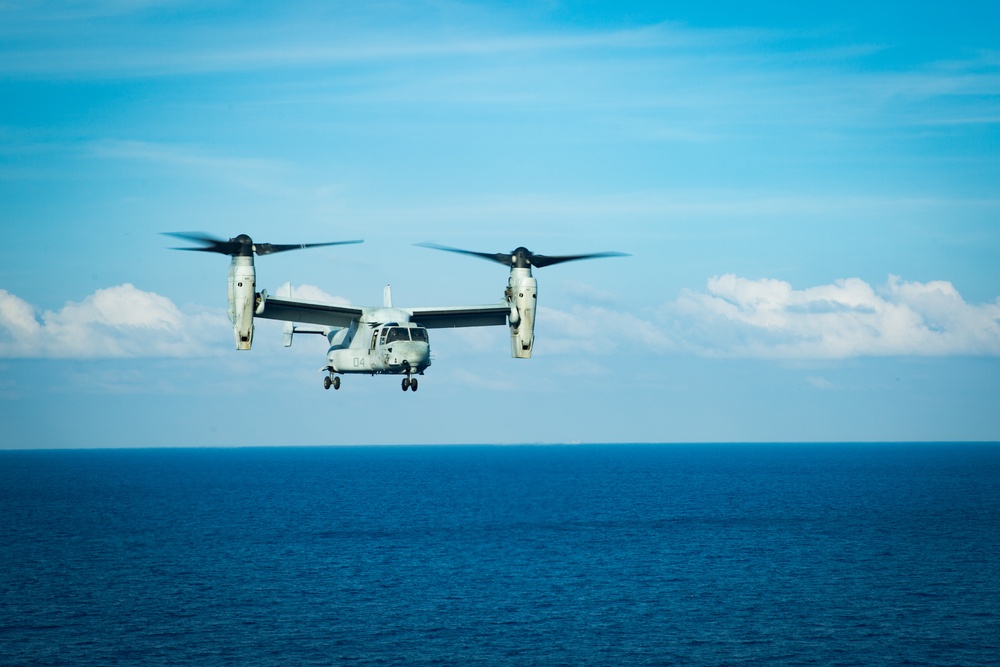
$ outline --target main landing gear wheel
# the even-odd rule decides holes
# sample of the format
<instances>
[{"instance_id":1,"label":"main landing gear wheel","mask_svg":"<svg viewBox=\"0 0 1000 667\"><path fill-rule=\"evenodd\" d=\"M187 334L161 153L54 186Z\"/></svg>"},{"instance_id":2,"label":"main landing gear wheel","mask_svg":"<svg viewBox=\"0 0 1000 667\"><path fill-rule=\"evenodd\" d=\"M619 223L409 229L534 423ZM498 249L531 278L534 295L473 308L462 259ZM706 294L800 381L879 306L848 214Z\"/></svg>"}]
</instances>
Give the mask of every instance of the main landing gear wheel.
<instances>
[{"instance_id":1,"label":"main landing gear wheel","mask_svg":"<svg viewBox=\"0 0 1000 667\"><path fill-rule=\"evenodd\" d=\"M329 390L331 386L336 390L339 390L341 384L341 380L339 376L334 376L332 377L328 376L324 378L323 382L325 390Z\"/></svg>"},{"instance_id":2,"label":"main landing gear wheel","mask_svg":"<svg viewBox=\"0 0 1000 667\"><path fill-rule=\"evenodd\" d=\"M408 390L410 385L410 377L409 379L408 377L403 379L401 385L402 385L402 389L404 392Z\"/></svg>"}]
</instances>

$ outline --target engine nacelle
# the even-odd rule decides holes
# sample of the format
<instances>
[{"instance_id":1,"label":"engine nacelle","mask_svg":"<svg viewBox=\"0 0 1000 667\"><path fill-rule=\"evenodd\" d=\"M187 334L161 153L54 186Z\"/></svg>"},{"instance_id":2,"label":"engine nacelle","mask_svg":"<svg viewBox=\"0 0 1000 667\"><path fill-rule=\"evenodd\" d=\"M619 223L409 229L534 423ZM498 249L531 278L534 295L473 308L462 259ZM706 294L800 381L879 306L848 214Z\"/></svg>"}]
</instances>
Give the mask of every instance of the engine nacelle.
<instances>
[{"instance_id":1,"label":"engine nacelle","mask_svg":"<svg viewBox=\"0 0 1000 667\"><path fill-rule=\"evenodd\" d=\"M530 272L530 268L512 268L506 292L507 301L511 306L511 314L509 318L510 328L512 358L531 358L533 342L533 333L537 295L537 282Z\"/></svg>"},{"instance_id":2,"label":"engine nacelle","mask_svg":"<svg viewBox=\"0 0 1000 667\"><path fill-rule=\"evenodd\" d=\"M251 349L254 327L253 323L254 311L256 307L255 270L252 256L233 256L230 266L228 281L229 310L228 315L234 326L234 336L237 350L247 350Z\"/></svg>"}]
</instances>

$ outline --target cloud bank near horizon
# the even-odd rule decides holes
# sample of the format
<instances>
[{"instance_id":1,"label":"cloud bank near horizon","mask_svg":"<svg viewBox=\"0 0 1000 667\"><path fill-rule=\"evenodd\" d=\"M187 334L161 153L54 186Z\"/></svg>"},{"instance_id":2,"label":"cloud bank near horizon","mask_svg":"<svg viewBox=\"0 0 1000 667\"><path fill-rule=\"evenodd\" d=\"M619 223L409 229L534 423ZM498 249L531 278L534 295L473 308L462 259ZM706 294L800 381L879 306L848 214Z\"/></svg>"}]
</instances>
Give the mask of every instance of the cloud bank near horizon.
<instances>
[{"instance_id":1,"label":"cloud bank near horizon","mask_svg":"<svg viewBox=\"0 0 1000 667\"><path fill-rule=\"evenodd\" d=\"M206 356L232 345L231 326L222 308L193 307L181 309L168 298L127 283L96 291L79 302L67 302L60 310L42 310L4 289L0 289L0 358L93 359L134 358L180 358ZM292 296L302 299L347 304L346 300L309 285L292 287Z\"/></svg>"},{"instance_id":2,"label":"cloud bank near horizon","mask_svg":"<svg viewBox=\"0 0 1000 667\"><path fill-rule=\"evenodd\" d=\"M121 358L190 357L204 354L211 346L211 340L226 329L219 324L220 310L181 311L169 298L125 284L98 290L80 302L68 302L59 310L39 310L10 292L0 289L0 358L98 359L103 358Z\"/></svg>"},{"instance_id":3,"label":"cloud bank near horizon","mask_svg":"<svg viewBox=\"0 0 1000 667\"><path fill-rule=\"evenodd\" d=\"M785 281L764 278L756 281L728 274L709 279L705 292L686 290L666 309L680 328L680 336L689 350L708 356L810 359L833 359L866 356L1000 356L1000 298L985 304L968 304L949 281L909 282L890 274L887 283L877 289L858 278L840 279L831 284L797 290Z\"/></svg>"},{"instance_id":4,"label":"cloud bank near horizon","mask_svg":"<svg viewBox=\"0 0 1000 667\"><path fill-rule=\"evenodd\" d=\"M886 284L877 288L858 278L839 279L832 284L799 289L784 281L766 278L754 280L727 274L709 278L704 291L687 289L652 315L614 310L605 306L576 307L568 312L541 306L538 335L549 338L545 348L558 354L583 351L598 355L617 348L637 348L658 354L685 353L717 358L806 359L841 359L866 356L1000 356L1000 296L992 303L968 304L949 281L912 282L890 275ZM0 358L98 359L109 358L198 357L229 345L229 324L221 309L196 308L180 309L169 298L125 284L97 291L80 302L68 302L62 309L41 311L17 296L0 288ZM294 297L312 300L349 303L312 285L292 287Z\"/></svg>"}]
</instances>

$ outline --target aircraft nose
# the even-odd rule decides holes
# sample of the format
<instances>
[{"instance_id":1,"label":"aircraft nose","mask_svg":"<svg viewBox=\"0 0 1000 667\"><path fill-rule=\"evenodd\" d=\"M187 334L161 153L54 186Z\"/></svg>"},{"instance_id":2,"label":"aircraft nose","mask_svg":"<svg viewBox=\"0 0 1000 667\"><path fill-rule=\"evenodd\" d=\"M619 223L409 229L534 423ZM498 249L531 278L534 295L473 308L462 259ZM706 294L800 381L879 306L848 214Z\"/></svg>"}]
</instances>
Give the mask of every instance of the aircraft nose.
<instances>
[{"instance_id":1,"label":"aircraft nose","mask_svg":"<svg viewBox=\"0 0 1000 667\"><path fill-rule=\"evenodd\" d=\"M425 342L408 341L394 344L393 349L394 364L397 363L407 362L411 367L423 367L429 364L429 344Z\"/></svg>"}]
</instances>

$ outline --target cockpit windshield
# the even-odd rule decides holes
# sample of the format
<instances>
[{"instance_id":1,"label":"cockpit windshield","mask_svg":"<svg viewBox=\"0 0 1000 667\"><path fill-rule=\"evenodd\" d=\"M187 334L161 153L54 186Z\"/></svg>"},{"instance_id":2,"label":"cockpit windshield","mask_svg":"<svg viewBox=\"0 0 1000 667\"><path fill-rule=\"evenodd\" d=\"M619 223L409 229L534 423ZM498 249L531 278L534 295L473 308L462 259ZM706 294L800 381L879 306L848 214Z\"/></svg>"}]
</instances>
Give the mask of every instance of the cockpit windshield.
<instances>
[{"instance_id":1,"label":"cockpit windshield","mask_svg":"<svg viewBox=\"0 0 1000 667\"><path fill-rule=\"evenodd\" d=\"M391 327L384 331L382 344L387 344L399 341L405 341L428 342L428 338L426 329L418 327L413 328L397 327Z\"/></svg>"},{"instance_id":2,"label":"cockpit windshield","mask_svg":"<svg viewBox=\"0 0 1000 667\"><path fill-rule=\"evenodd\" d=\"M406 341L410 339L406 328L394 327L388 330L385 342L386 344L398 341Z\"/></svg>"}]
</instances>

